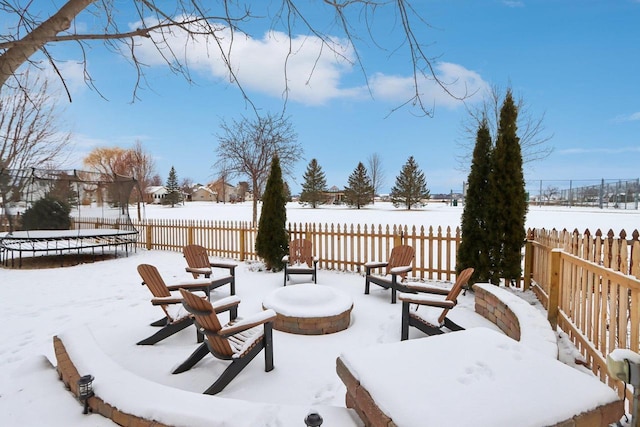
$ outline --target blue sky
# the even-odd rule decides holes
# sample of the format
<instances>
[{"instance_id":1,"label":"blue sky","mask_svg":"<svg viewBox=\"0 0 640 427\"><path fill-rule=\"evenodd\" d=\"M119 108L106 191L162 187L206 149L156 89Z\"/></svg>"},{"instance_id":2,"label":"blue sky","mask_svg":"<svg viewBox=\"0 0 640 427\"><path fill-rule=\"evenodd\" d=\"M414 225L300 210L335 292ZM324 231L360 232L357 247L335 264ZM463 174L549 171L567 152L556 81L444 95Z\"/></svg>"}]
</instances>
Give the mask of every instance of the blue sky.
<instances>
[{"instance_id":1,"label":"blue sky","mask_svg":"<svg viewBox=\"0 0 640 427\"><path fill-rule=\"evenodd\" d=\"M640 158L640 0L576 1L420 0L413 5L430 26L414 22L417 37L435 60L436 70L443 79L457 82L451 89L460 93L464 85L478 93L466 101L471 106L477 105L485 88L511 86L516 96L524 99L533 117L544 116L545 134L551 136L552 156L524 167L529 187L538 188L538 180L566 188L569 181L638 178ZM286 110L305 153L296 165L293 179L288 179L293 191L298 193L307 164L314 157L326 173L328 184L343 187L359 161L365 162L373 152L381 156L386 176L383 192L389 191L406 159L413 155L426 176L431 193L460 191L468 172L460 170L456 157L465 153L460 144L467 137L460 124L468 117L463 103L455 101L430 84L422 85L426 104L434 107L434 118L423 117L409 107L388 114L406 99L406 84L411 76L411 65L404 53L391 51L395 38L385 30L375 33L388 49L383 51L365 38L357 47L368 75L371 93L366 90L364 75L356 66L336 62L326 54L316 63L313 39L303 39L289 73L292 88ZM234 85L229 85L216 61L204 55L202 45L185 49L195 82L191 85L172 73L152 51L142 46L137 51L147 65L147 86L138 93L140 99L131 104L136 71L125 59L95 44L87 53L89 72L106 100L80 82L78 50L69 45L55 47L58 57L69 60L64 67L74 102L65 102L64 122L74 134L74 158L80 158L96 146L130 147L137 139L155 156L157 172L165 179L172 165L180 177L203 183L215 179L214 161L220 122L253 115ZM253 37L236 39L234 54L239 77L248 95L260 111L276 113L282 111L282 50L288 41L283 34L265 36L268 22L258 21L249 26ZM75 25L92 29L89 14L80 16ZM380 24L394 23L391 15L379 15ZM318 1L305 7L323 8ZM292 41L297 47L304 34ZM78 161L68 166L82 167ZM126 12L126 2L119 7Z\"/></svg>"}]
</instances>

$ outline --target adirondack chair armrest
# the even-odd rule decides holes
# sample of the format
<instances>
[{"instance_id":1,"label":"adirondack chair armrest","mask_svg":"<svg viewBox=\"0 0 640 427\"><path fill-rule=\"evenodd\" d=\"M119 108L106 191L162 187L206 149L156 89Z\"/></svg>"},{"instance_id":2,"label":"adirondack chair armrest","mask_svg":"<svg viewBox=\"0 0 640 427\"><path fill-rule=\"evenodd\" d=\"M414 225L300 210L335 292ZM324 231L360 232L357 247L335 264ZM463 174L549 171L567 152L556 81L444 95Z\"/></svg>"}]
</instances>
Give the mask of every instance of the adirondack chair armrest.
<instances>
[{"instance_id":1,"label":"adirondack chair armrest","mask_svg":"<svg viewBox=\"0 0 640 427\"><path fill-rule=\"evenodd\" d=\"M364 265L366 269L366 274L369 275L373 269L377 268L386 267L388 264L388 262L375 261L371 261L364 264Z\"/></svg>"},{"instance_id":2,"label":"adirondack chair armrest","mask_svg":"<svg viewBox=\"0 0 640 427\"><path fill-rule=\"evenodd\" d=\"M211 303L213 308L216 313L221 312L227 310L232 307L238 306L241 301L239 297L234 295L232 296L226 297Z\"/></svg>"},{"instance_id":3,"label":"adirondack chair armrest","mask_svg":"<svg viewBox=\"0 0 640 427\"><path fill-rule=\"evenodd\" d=\"M182 298L177 297L173 296L168 296L170 297L156 297L152 299L151 300L152 305L162 305L173 304L177 304L182 302Z\"/></svg>"},{"instance_id":4,"label":"adirondack chair armrest","mask_svg":"<svg viewBox=\"0 0 640 427\"><path fill-rule=\"evenodd\" d=\"M197 279L195 280L185 281L174 285L166 286L170 291L174 291L183 288L191 291L195 289L198 290L206 290L211 283L211 279Z\"/></svg>"},{"instance_id":5,"label":"adirondack chair armrest","mask_svg":"<svg viewBox=\"0 0 640 427\"><path fill-rule=\"evenodd\" d=\"M210 275L211 273L211 269L207 267L208 268L198 267L185 267L185 271L193 274L204 275Z\"/></svg>"},{"instance_id":6,"label":"adirondack chair armrest","mask_svg":"<svg viewBox=\"0 0 640 427\"><path fill-rule=\"evenodd\" d=\"M399 266L391 269L390 272L393 275L399 275L404 274L411 271L412 270L412 266Z\"/></svg>"},{"instance_id":7,"label":"adirondack chair armrest","mask_svg":"<svg viewBox=\"0 0 640 427\"><path fill-rule=\"evenodd\" d=\"M371 261L366 263L365 262L364 266L370 268L375 268L384 267L388 265L388 262L384 261Z\"/></svg>"},{"instance_id":8,"label":"adirondack chair armrest","mask_svg":"<svg viewBox=\"0 0 640 427\"><path fill-rule=\"evenodd\" d=\"M413 282L405 284L406 288L412 291L423 293L435 294L442 295L448 295L450 289L436 287L418 283Z\"/></svg>"},{"instance_id":9,"label":"adirondack chair armrest","mask_svg":"<svg viewBox=\"0 0 640 427\"><path fill-rule=\"evenodd\" d=\"M231 275L235 275L235 269L238 265L234 263L218 262L210 262L210 266L212 267L219 268L228 269Z\"/></svg>"},{"instance_id":10,"label":"adirondack chair armrest","mask_svg":"<svg viewBox=\"0 0 640 427\"><path fill-rule=\"evenodd\" d=\"M219 332L220 335L227 337L252 328L259 325L275 320L276 316L275 311L271 309L267 309L262 311L255 314L250 317L243 319L231 325L223 327Z\"/></svg>"},{"instance_id":11,"label":"adirondack chair armrest","mask_svg":"<svg viewBox=\"0 0 640 427\"><path fill-rule=\"evenodd\" d=\"M451 309L457 304L456 301L440 299L435 299L432 297L426 295L405 293L400 292L398 295L399 300L413 304L423 305Z\"/></svg>"}]
</instances>

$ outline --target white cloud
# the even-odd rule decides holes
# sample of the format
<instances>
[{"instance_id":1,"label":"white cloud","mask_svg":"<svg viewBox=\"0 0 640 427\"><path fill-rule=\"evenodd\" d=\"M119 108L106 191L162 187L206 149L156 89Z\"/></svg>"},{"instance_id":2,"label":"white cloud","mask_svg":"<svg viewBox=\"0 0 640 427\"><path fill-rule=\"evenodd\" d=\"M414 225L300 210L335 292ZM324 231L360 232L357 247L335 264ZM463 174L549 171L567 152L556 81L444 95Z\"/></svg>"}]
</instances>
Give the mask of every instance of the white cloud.
<instances>
[{"instance_id":1,"label":"white cloud","mask_svg":"<svg viewBox=\"0 0 640 427\"><path fill-rule=\"evenodd\" d=\"M435 65L436 74L444 88L433 79L424 77L418 80L418 92L425 102L433 101L434 105L452 108L459 107L461 102L458 98L466 98L471 101L478 99L489 89L489 84L477 73L457 64L442 62ZM415 95L414 81L413 76L390 76L379 73L373 76L370 83L374 97L395 102L403 102Z\"/></svg>"},{"instance_id":2,"label":"white cloud","mask_svg":"<svg viewBox=\"0 0 640 427\"><path fill-rule=\"evenodd\" d=\"M349 87L345 86L345 78L354 71L355 56L352 45L343 39L332 39L332 50L323 44L320 38L313 36L298 36L291 38L283 32L269 31L259 40L237 32L232 35L228 28L221 27L216 41L210 37L190 38L184 33L175 33L168 42L174 55L189 65L190 69L232 83L228 68L220 52L225 52L230 61L233 72L244 89L280 98L284 97L287 89L289 100L309 105L321 105L336 99L365 99L370 90L376 100L402 103L412 98L415 92L413 76L388 75L372 72L368 88L364 85ZM454 96L463 97L482 92L489 86L478 74L456 64L442 62L435 65L439 79ZM459 101L450 96L433 79L419 78L418 89L425 103L453 108L461 105ZM136 54L140 60L149 65L160 65L166 63L150 40L144 40L138 44Z\"/></svg>"},{"instance_id":3,"label":"white cloud","mask_svg":"<svg viewBox=\"0 0 640 427\"><path fill-rule=\"evenodd\" d=\"M614 123L618 123L632 121L640 121L640 112L637 112L633 113L624 115L620 115L616 117L612 120Z\"/></svg>"},{"instance_id":4,"label":"white cloud","mask_svg":"<svg viewBox=\"0 0 640 427\"><path fill-rule=\"evenodd\" d=\"M520 1L512 0L504 0L503 3L505 5L509 7L524 7L524 2Z\"/></svg>"}]
</instances>

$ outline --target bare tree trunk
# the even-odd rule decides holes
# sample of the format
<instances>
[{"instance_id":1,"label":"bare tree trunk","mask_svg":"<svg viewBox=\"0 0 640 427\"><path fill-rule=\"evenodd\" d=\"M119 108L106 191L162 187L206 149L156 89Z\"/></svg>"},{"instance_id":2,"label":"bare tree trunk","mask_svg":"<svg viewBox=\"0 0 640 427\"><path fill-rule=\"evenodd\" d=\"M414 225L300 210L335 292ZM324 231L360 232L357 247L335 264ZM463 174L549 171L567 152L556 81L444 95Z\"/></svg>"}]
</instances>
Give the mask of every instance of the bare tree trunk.
<instances>
[{"instance_id":1,"label":"bare tree trunk","mask_svg":"<svg viewBox=\"0 0 640 427\"><path fill-rule=\"evenodd\" d=\"M58 34L69 29L73 20L81 12L97 0L68 0L66 4L56 13L24 37L13 46L9 48L0 57L0 88L3 87L7 80L36 52L42 48Z\"/></svg>"}]
</instances>

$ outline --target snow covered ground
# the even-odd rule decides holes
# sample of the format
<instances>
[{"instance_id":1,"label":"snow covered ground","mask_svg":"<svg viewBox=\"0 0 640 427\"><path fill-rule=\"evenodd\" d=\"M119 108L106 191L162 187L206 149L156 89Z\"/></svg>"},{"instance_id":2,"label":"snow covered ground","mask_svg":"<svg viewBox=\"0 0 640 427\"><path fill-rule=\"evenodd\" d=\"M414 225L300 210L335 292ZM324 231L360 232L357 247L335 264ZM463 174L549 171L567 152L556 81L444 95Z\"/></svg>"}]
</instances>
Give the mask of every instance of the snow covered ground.
<instances>
[{"instance_id":1,"label":"snow covered ground","mask_svg":"<svg viewBox=\"0 0 640 427\"><path fill-rule=\"evenodd\" d=\"M70 267L34 270L0 269L0 309L4 324L0 331L0 426L112 426L111 422L96 415L82 416L80 406L64 388L51 364L56 362L53 356L52 337L80 327L88 329L102 350L121 367L143 378L178 389L199 393L211 384L224 367L216 358L207 357L190 371L177 375L170 374L172 368L189 354L196 346L194 329L190 328L153 346L136 346L135 342L154 332L148 323L160 317L160 309L149 304L150 294L137 275L136 266L142 262L156 265L167 282L187 280L183 255L173 252L139 250L128 257ZM309 409L322 406L344 407L345 388L335 372L335 360L341 353L381 343L396 343L400 337L400 304L390 305L388 291L373 285L371 296L363 296L364 278L358 274L320 270L317 284L339 289L354 299L351 325L346 331L323 336L300 336L274 331L275 370L265 374L263 358L259 356L218 396L249 401L302 406ZM288 208L288 220L294 222L325 222L443 226L457 226L463 208L431 203L423 209L407 212L379 203L359 211L340 206L325 207L314 210L291 203ZM640 224L638 210L558 209L532 207L527 218L527 227L598 229L630 232ZM261 304L267 294L282 287L282 274L259 271L260 263L241 263L237 270L237 293L241 297L240 316L246 316L262 309ZM251 220L251 204L217 204L196 202L177 208L146 206L146 218ZM490 326L473 312L473 297L469 294L462 299L451 316L466 327ZM564 336L560 337L561 359L570 363L577 355ZM213 300L225 296L229 290L224 287L213 292ZM460 400L452 399L452 408L439 408L444 411L455 411ZM411 340L425 336L412 328ZM306 281L304 276L293 276L294 284ZM571 405L570 395L559 405ZM96 378L96 386L105 378Z\"/></svg>"}]
</instances>

